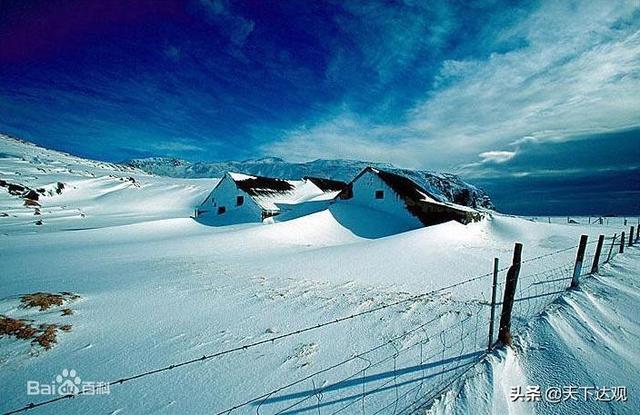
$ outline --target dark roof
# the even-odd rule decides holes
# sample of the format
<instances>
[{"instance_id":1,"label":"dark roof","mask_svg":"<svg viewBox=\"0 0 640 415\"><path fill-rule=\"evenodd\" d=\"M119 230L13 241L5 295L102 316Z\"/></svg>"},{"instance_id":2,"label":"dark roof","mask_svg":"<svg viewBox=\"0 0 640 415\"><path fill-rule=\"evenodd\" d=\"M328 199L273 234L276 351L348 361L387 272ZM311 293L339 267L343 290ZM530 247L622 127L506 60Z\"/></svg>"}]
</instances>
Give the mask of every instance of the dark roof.
<instances>
[{"instance_id":1,"label":"dark roof","mask_svg":"<svg viewBox=\"0 0 640 415\"><path fill-rule=\"evenodd\" d=\"M438 199L412 180L404 176L382 170L376 169L374 172L390 187L399 195L404 198L409 198L415 201L423 200L425 195L437 201Z\"/></svg>"},{"instance_id":2,"label":"dark roof","mask_svg":"<svg viewBox=\"0 0 640 415\"><path fill-rule=\"evenodd\" d=\"M370 172L377 175L386 184L403 200L408 211L426 226L429 226L453 220L466 224L470 222L479 220L481 215L454 205L439 202L436 198L423 188L412 180L404 176L375 168L367 167L357 175L349 185L350 188L352 183L365 173ZM425 200L425 195L428 196L431 200Z\"/></svg>"},{"instance_id":3,"label":"dark roof","mask_svg":"<svg viewBox=\"0 0 640 415\"><path fill-rule=\"evenodd\" d=\"M342 181L335 180L317 177L309 176L305 176L303 179L309 180L315 184L319 188L324 192L341 191L347 187L347 183Z\"/></svg>"},{"instance_id":4,"label":"dark roof","mask_svg":"<svg viewBox=\"0 0 640 415\"><path fill-rule=\"evenodd\" d=\"M282 193L294 190L294 186L286 180L261 176L252 176L241 180L234 179L234 181L239 189L240 189L251 195L258 195L268 193Z\"/></svg>"}]
</instances>

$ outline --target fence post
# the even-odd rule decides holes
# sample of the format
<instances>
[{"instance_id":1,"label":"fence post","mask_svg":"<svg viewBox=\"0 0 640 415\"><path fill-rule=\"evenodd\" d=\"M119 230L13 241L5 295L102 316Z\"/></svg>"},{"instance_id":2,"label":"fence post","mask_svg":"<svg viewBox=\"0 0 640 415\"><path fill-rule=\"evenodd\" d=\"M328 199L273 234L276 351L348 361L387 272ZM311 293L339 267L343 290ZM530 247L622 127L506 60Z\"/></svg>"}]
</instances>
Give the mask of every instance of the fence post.
<instances>
[{"instance_id":1,"label":"fence post","mask_svg":"<svg viewBox=\"0 0 640 415\"><path fill-rule=\"evenodd\" d=\"M640 225L639 223L636 229L636 244L640 238Z\"/></svg>"},{"instance_id":2,"label":"fence post","mask_svg":"<svg viewBox=\"0 0 640 415\"><path fill-rule=\"evenodd\" d=\"M607 258L608 259L604 262L607 263L610 261L610 260L612 253L617 237L617 233L614 233L612 240L612 241Z\"/></svg>"},{"instance_id":3,"label":"fence post","mask_svg":"<svg viewBox=\"0 0 640 415\"><path fill-rule=\"evenodd\" d=\"M595 253L591 270L591 274L594 274L598 272L599 268L599 262L604 241L604 235L600 234L598 240L597 245Z\"/></svg>"},{"instance_id":4,"label":"fence post","mask_svg":"<svg viewBox=\"0 0 640 415\"><path fill-rule=\"evenodd\" d=\"M511 326L511 317L515 296L518 278L521 266L522 247L522 243L515 243L512 265L507 272L503 303L502 308L498 340L505 345L512 345L512 338L510 330Z\"/></svg>"},{"instance_id":5,"label":"fence post","mask_svg":"<svg viewBox=\"0 0 640 415\"><path fill-rule=\"evenodd\" d=\"M628 246L632 246L633 245L634 227L635 226L631 226L630 228L630 232L629 237Z\"/></svg>"},{"instance_id":6,"label":"fence post","mask_svg":"<svg viewBox=\"0 0 640 415\"><path fill-rule=\"evenodd\" d=\"M489 333L488 350L491 350L493 344L494 326L495 310L496 302L497 280L498 274L499 258L494 258L493 280L492 287L491 307L490 316Z\"/></svg>"},{"instance_id":7,"label":"fence post","mask_svg":"<svg viewBox=\"0 0 640 415\"><path fill-rule=\"evenodd\" d=\"M625 234L624 230L621 234L621 238L620 243L619 253L624 253Z\"/></svg>"},{"instance_id":8,"label":"fence post","mask_svg":"<svg viewBox=\"0 0 640 415\"><path fill-rule=\"evenodd\" d=\"M588 235L581 235L581 236L576 258L574 268L573 275L570 287L574 288L578 287L579 283L579 279L582 268L588 237Z\"/></svg>"}]
</instances>

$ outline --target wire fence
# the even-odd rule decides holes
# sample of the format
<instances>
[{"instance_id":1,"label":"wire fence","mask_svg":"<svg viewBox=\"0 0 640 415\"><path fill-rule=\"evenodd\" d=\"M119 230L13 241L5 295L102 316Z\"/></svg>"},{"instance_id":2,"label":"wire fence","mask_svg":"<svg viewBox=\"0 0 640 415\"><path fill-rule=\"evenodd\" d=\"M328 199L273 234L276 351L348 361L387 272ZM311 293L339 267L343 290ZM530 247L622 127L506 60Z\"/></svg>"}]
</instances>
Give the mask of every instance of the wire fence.
<instances>
[{"instance_id":1,"label":"wire fence","mask_svg":"<svg viewBox=\"0 0 640 415\"><path fill-rule=\"evenodd\" d=\"M491 286L495 273L497 277L494 323L497 328L504 297L506 275L510 265L444 287L375 306L356 313L295 330L252 343L237 346L166 366L123 377L109 382L110 387L144 379L159 373L213 359L221 359L256 348L270 348L269 353L278 353L278 346L288 339L303 336L321 336L330 327L341 324L346 325L365 318L373 328L381 313L393 316L415 306L419 309L419 323L402 325L393 330L372 335L379 340L376 344L354 351L346 351L343 356L330 356L333 363L314 370L310 368L300 371L298 377L261 391L247 391L247 398L229 406L210 409L213 414L354 414L410 414L429 407L448 388L491 352L492 342L489 338L489 323L492 318ZM587 242L581 269L576 273L576 245L522 260L513 303L511 330L516 334L570 288L574 275L584 277L592 271L598 240ZM613 259L619 251L620 235L604 237L597 263L598 267ZM79 394L62 396L45 401L29 404L8 414L52 404L63 399L82 395L82 390ZM637 242L637 232L633 237Z\"/></svg>"}]
</instances>

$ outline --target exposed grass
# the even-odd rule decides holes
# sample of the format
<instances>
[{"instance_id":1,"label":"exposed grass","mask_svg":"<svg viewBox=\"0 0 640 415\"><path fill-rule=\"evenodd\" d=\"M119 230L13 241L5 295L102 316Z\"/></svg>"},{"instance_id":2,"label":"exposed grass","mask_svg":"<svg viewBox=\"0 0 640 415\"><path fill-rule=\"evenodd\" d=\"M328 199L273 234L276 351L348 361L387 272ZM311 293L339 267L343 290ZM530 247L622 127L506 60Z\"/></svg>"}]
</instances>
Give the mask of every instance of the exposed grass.
<instances>
[{"instance_id":1,"label":"exposed grass","mask_svg":"<svg viewBox=\"0 0 640 415\"><path fill-rule=\"evenodd\" d=\"M0 337L7 336L12 336L18 339L26 340L30 339L32 344L42 346L46 351L53 347L57 342L57 332L60 330L67 332L72 330L72 326L68 324L60 326L53 324L49 324L45 323L41 324L37 327L33 326L31 321L19 319L14 319L8 316L0 315Z\"/></svg>"},{"instance_id":2,"label":"exposed grass","mask_svg":"<svg viewBox=\"0 0 640 415\"><path fill-rule=\"evenodd\" d=\"M14 318L4 315L0 315L0 338L7 336L11 336L23 340L31 340L31 344L38 345L47 350L53 347L57 342L57 335L59 331L68 332L72 330L72 325L68 324L60 324L42 323L38 325L32 320ZM38 292L21 296L20 299L22 308L36 308L40 311L45 311L55 307L59 307L66 303L73 301L81 297L71 292L64 291L59 293L52 293ZM73 314L73 310L67 307L60 310L63 316L68 316Z\"/></svg>"},{"instance_id":3,"label":"exposed grass","mask_svg":"<svg viewBox=\"0 0 640 415\"><path fill-rule=\"evenodd\" d=\"M27 320L15 319L2 315L0 315L0 336L6 336L4 335L14 336L20 339L28 339L33 337L37 333L37 329L32 326Z\"/></svg>"},{"instance_id":4,"label":"exposed grass","mask_svg":"<svg viewBox=\"0 0 640 415\"><path fill-rule=\"evenodd\" d=\"M55 306L59 306L63 305L65 298L60 294L56 294L40 292L37 292L32 294L28 294L21 297L22 308L30 308L39 307L40 311L43 311Z\"/></svg>"},{"instance_id":5,"label":"exposed grass","mask_svg":"<svg viewBox=\"0 0 640 415\"><path fill-rule=\"evenodd\" d=\"M28 294L21 296L22 308L32 308L39 307L40 312L46 310L52 307L62 306L66 302L72 301L81 297L76 294L69 292L54 293L36 292L37 293ZM68 309L71 315L73 310ZM63 310L63 315L69 315L65 314L65 310Z\"/></svg>"},{"instance_id":6,"label":"exposed grass","mask_svg":"<svg viewBox=\"0 0 640 415\"><path fill-rule=\"evenodd\" d=\"M53 347L53 345L57 343L57 325L53 324L41 324L39 334L32 339L32 344L38 344L46 350L48 350Z\"/></svg>"}]
</instances>

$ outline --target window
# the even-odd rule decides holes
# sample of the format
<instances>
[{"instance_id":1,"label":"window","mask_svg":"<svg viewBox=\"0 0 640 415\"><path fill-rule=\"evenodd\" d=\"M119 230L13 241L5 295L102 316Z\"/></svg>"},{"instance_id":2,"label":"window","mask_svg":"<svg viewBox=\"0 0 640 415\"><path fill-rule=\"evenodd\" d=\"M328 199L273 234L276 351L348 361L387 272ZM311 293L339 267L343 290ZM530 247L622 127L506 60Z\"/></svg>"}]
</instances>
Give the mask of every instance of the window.
<instances>
[{"instance_id":1,"label":"window","mask_svg":"<svg viewBox=\"0 0 640 415\"><path fill-rule=\"evenodd\" d=\"M237 196L236 201L236 206L242 206L244 202L244 196Z\"/></svg>"},{"instance_id":2,"label":"window","mask_svg":"<svg viewBox=\"0 0 640 415\"><path fill-rule=\"evenodd\" d=\"M220 206L217 211L218 215L221 215L225 213L226 212L226 208L224 206Z\"/></svg>"},{"instance_id":3,"label":"window","mask_svg":"<svg viewBox=\"0 0 640 415\"><path fill-rule=\"evenodd\" d=\"M383 199L384 197L384 191L382 190L376 190L375 193L375 198L378 199Z\"/></svg>"}]
</instances>

